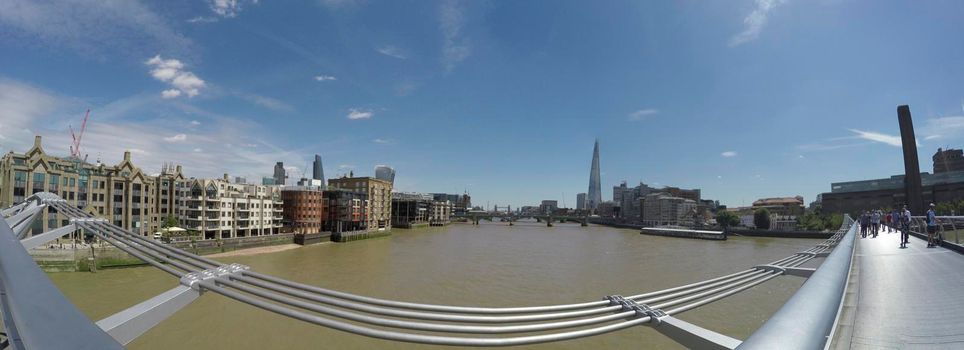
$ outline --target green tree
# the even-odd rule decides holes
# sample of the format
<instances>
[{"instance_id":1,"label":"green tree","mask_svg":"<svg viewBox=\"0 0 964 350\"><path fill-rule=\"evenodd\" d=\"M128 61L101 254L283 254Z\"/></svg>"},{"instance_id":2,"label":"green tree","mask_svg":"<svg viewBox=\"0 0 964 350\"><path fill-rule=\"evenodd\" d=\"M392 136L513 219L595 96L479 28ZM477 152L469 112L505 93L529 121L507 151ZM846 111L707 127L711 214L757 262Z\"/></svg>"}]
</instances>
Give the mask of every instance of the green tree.
<instances>
[{"instance_id":1,"label":"green tree","mask_svg":"<svg viewBox=\"0 0 964 350\"><path fill-rule=\"evenodd\" d=\"M176 217L175 218L172 214L167 216L164 220L162 224L162 228L165 228L174 227L178 225L178 221Z\"/></svg>"},{"instance_id":2,"label":"green tree","mask_svg":"<svg viewBox=\"0 0 964 350\"><path fill-rule=\"evenodd\" d=\"M724 210L719 210L715 217L717 222L721 227L726 228L736 226L740 224L740 220L738 216L728 211Z\"/></svg>"},{"instance_id":3,"label":"green tree","mask_svg":"<svg viewBox=\"0 0 964 350\"><path fill-rule=\"evenodd\" d=\"M765 207L754 212L754 225L759 229L769 229L771 224L769 211Z\"/></svg>"}]
</instances>

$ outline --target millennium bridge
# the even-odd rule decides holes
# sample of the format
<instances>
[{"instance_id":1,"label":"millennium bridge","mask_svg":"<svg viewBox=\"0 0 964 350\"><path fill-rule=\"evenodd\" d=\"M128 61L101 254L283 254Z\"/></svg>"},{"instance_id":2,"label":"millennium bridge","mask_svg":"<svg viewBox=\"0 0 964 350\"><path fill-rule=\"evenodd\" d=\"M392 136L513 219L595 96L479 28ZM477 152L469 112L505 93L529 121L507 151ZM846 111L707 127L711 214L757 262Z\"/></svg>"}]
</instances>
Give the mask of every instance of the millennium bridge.
<instances>
[{"instance_id":1,"label":"millennium bridge","mask_svg":"<svg viewBox=\"0 0 964 350\"><path fill-rule=\"evenodd\" d=\"M886 234L874 239L858 239L857 226L849 217L833 236L820 244L782 259L726 275L672 288L629 295L605 295L599 299L571 304L498 308L426 304L380 299L322 288L255 272L247 266L222 263L169 246L121 228L74 207L53 193L37 193L18 205L3 210L0 225L0 308L5 332L0 349L119 349L195 300L203 293L214 293L251 306L313 324L355 334L401 342L458 346L507 346L555 342L610 333L645 325L686 347L697 349L783 349L866 348L919 346L959 348L964 344L964 333L961 329L964 307L958 292L964 287L964 256L947 248L927 249L919 237L906 249L898 249L898 234ZM30 257L28 250L80 229L173 276L172 289L94 323L65 298ZM739 340L679 319L673 316L726 298L781 276L807 279L800 289L748 339ZM31 223L45 210L67 217L69 225L26 238ZM964 217L941 217L942 223L949 223L949 232L964 224ZM822 258L819 268L802 268L802 264ZM945 234L945 246L960 250ZM915 220L915 231L920 232L920 219Z\"/></svg>"}]
</instances>

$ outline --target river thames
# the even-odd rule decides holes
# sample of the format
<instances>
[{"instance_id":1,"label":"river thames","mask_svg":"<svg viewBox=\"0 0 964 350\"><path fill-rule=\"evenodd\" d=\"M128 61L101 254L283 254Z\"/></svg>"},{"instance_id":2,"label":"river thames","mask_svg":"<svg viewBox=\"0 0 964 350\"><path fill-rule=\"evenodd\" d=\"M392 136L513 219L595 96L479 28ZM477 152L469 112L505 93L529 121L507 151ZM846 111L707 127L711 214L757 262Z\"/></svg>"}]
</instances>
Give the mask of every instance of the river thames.
<instances>
[{"instance_id":1,"label":"river thames","mask_svg":"<svg viewBox=\"0 0 964 350\"><path fill-rule=\"evenodd\" d=\"M393 231L393 236L348 243L326 243L275 253L217 258L223 262L237 262L263 273L336 290L387 299L439 304L498 307L546 305L601 300L612 294L628 295L672 287L732 273L785 257L818 244L822 240L737 237L722 242L639 235L638 231L597 226L581 227L577 224L558 224L550 228L535 222L520 222L513 226L498 222L484 222L480 225L456 224L445 227ZM372 349L441 349L446 347L391 342L354 335L311 325L252 307L213 293L208 293L130 344L130 349ZM178 280L152 267L139 267L87 273L56 273L48 275L67 297L95 321L175 287ZM745 339L784 303L803 283L803 278L783 276L707 306L678 315L682 319L738 339ZM537 349L652 348L676 349L682 347L648 327L637 327L595 337L515 348Z\"/></svg>"}]
</instances>

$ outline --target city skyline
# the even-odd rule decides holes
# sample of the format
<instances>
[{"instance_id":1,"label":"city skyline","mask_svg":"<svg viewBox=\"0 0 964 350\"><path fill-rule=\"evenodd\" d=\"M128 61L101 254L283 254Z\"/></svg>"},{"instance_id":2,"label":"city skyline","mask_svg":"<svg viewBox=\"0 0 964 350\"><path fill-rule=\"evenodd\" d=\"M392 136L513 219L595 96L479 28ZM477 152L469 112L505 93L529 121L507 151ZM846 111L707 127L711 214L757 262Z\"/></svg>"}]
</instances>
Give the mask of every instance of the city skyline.
<instances>
[{"instance_id":1,"label":"city skyline","mask_svg":"<svg viewBox=\"0 0 964 350\"><path fill-rule=\"evenodd\" d=\"M272 175L272 164L283 162L292 179L300 177L316 153L325 156L328 176L372 174L375 164L390 164L400 172L396 185L400 191L472 193L474 201L529 206L547 198L570 204L585 189L586 143L597 136L603 143L602 188L621 182L703 189L704 196L731 206L747 205L757 198L802 195L809 202L835 182L887 177L902 173L895 106L908 103L914 114L922 171L931 171L931 155L940 147L961 148L964 137L964 92L952 83L964 79L964 49L955 44L964 27L954 16L964 5L956 3L809 3L788 1L765 7L750 0L723 4L638 3L579 4L420 2L410 4L349 2L280 4L242 1L228 8L197 2L150 4L139 2L52 5L48 2L6 2L0 8L1 49L11 54L0 58L0 152L24 152L38 133L51 154L66 155L70 140L68 125L78 126L87 107L93 110L81 152L110 165L119 163L125 149L147 173L157 173L164 162L182 163L186 175L215 179L225 173L254 180ZM851 167L854 154L866 160L865 166Z\"/></svg>"}]
</instances>

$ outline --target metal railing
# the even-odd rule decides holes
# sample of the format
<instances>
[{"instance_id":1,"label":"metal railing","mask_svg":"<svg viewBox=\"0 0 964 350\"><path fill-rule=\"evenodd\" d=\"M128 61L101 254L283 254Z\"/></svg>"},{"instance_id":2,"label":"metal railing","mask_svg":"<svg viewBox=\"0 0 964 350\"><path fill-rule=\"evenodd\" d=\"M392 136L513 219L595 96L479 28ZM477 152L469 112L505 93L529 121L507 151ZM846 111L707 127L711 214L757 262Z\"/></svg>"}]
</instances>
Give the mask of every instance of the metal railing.
<instances>
[{"instance_id":1,"label":"metal railing","mask_svg":"<svg viewBox=\"0 0 964 350\"><path fill-rule=\"evenodd\" d=\"M837 247L794 295L759 329L740 345L737 349L823 349L831 338L843 301L852 263L855 240L858 225L853 225L853 221L849 216L845 216L845 225L849 226L844 236L840 239Z\"/></svg>"},{"instance_id":2,"label":"metal railing","mask_svg":"<svg viewBox=\"0 0 964 350\"><path fill-rule=\"evenodd\" d=\"M946 242L952 242L959 245L961 241L961 236L964 235L964 216L937 216L936 221L940 237ZM910 225L911 232L927 235L927 220L926 216L913 216Z\"/></svg>"}]
</instances>

